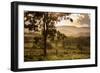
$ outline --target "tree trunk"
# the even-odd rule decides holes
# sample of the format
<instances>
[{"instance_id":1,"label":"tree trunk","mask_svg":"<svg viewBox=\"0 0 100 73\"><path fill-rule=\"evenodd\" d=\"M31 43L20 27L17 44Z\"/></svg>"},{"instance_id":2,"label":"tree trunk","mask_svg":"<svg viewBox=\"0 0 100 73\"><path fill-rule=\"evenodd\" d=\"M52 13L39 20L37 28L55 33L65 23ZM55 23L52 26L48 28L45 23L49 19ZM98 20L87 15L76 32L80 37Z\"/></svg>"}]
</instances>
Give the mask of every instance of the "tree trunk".
<instances>
[{"instance_id":1,"label":"tree trunk","mask_svg":"<svg viewBox=\"0 0 100 73\"><path fill-rule=\"evenodd\" d=\"M47 46L46 42L47 38L47 18L48 14L46 12L44 15L44 22L43 20L44 24L43 28L44 26L44 32L43 30L44 34L44 56L46 59L47 53Z\"/></svg>"}]
</instances>

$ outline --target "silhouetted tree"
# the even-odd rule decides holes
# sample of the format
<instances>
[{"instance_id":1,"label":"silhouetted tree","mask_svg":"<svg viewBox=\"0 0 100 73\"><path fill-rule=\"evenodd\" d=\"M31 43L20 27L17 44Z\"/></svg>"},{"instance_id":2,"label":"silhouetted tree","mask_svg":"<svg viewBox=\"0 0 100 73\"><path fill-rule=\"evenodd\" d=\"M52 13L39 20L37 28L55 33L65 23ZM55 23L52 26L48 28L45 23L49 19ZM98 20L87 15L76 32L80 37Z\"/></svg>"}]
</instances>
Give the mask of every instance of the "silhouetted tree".
<instances>
[{"instance_id":1,"label":"silhouetted tree","mask_svg":"<svg viewBox=\"0 0 100 73\"><path fill-rule=\"evenodd\" d=\"M29 29L30 31L35 30L33 31L38 31L40 30L36 28L38 28L38 24L39 25L42 32L42 34L44 38L44 45L45 43L44 50L44 55L46 56L47 51L46 53L46 46L47 48L46 44L46 40L48 36L49 36L51 40L54 40L54 38L56 34L57 33L58 33L57 36L58 39L62 37L59 37L59 35L62 36L64 36L59 33L61 32L57 32L54 25L56 24L54 23L61 21L61 18L66 18L66 16L70 15L72 13L62 13L48 12L39 12L29 11L25 11L24 16L24 27ZM35 38L36 42L35 40L36 44L37 42L36 41L39 41L39 38ZM67 18L68 19L72 22L74 21L70 18Z\"/></svg>"}]
</instances>

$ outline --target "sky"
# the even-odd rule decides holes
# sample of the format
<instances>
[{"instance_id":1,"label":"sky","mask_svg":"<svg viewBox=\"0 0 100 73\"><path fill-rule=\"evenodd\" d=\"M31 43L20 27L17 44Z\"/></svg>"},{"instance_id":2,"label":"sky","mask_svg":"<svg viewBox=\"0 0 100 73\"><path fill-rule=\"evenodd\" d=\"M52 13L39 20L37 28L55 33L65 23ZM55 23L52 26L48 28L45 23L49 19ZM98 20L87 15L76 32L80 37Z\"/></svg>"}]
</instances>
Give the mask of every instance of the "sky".
<instances>
[{"instance_id":1,"label":"sky","mask_svg":"<svg viewBox=\"0 0 100 73\"><path fill-rule=\"evenodd\" d=\"M90 27L90 14L86 13L72 13L68 15L66 13L66 17L65 14L63 18L59 16L60 20L59 18L60 21L55 23L55 26L69 26L82 27ZM54 13L50 12L51 15L52 13L53 17L60 15L62 15L62 13ZM26 25L30 24L30 21L26 21L25 23ZM32 17L34 15L31 14L29 14L27 15ZM73 22L70 21L71 18L73 21ZM69 17L70 19L68 19Z\"/></svg>"},{"instance_id":2,"label":"sky","mask_svg":"<svg viewBox=\"0 0 100 73\"><path fill-rule=\"evenodd\" d=\"M71 15L65 17L67 18L68 17L74 20L73 21L72 23L70 20L66 19L65 21L63 17L60 22L57 22L55 26L69 26L82 27L89 27L90 25L90 14L84 14L80 13L82 14L75 13L77 14L72 13Z\"/></svg>"}]
</instances>

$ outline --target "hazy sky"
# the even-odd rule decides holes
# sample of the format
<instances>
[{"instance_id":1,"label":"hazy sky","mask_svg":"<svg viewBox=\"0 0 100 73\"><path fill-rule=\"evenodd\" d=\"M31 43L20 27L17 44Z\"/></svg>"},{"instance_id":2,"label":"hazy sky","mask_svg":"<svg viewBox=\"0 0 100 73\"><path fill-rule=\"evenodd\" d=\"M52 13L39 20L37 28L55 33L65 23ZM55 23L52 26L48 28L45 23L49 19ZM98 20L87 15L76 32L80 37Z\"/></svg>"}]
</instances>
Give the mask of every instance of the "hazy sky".
<instances>
[{"instance_id":1,"label":"hazy sky","mask_svg":"<svg viewBox=\"0 0 100 73\"><path fill-rule=\"evenodd\" d=\"M88 14L72 14L68 16L66 16L66 18L69 17L74 20L73 21L72 23L71 21L67 19L65 21L62 17L61 21L56 23L56 26L70 26L83 27L89 27L90 25L90 15Z\"/></svg>"}]
</instances>

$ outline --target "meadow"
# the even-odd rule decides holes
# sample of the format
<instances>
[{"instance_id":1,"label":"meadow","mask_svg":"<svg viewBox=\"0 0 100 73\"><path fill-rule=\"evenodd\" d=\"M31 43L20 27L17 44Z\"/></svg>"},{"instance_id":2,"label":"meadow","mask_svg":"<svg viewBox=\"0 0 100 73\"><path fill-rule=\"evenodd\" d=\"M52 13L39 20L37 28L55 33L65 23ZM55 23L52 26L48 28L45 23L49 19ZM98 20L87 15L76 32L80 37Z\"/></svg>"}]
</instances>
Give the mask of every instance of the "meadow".
<instances>
[{"instance_id":1,"label":"meadow","mask_svg":"<svg viewBox=\"0 0 100 73\"><path fill-rule=\"evenodd\" d=\"M44 44L44 40L43 36L39 33L35 33L33 36L33 33L24 33L25 37L24 35L24 61L42 61L57 60L67 60L82 59L86 59L90 58L90 37L84 37L80 36L82 37L65 36L65 35L58 32L57 33L56 31L57 35L53 37L48 35L46 40L46 44Z\"/></svg>"}]
</instances>

